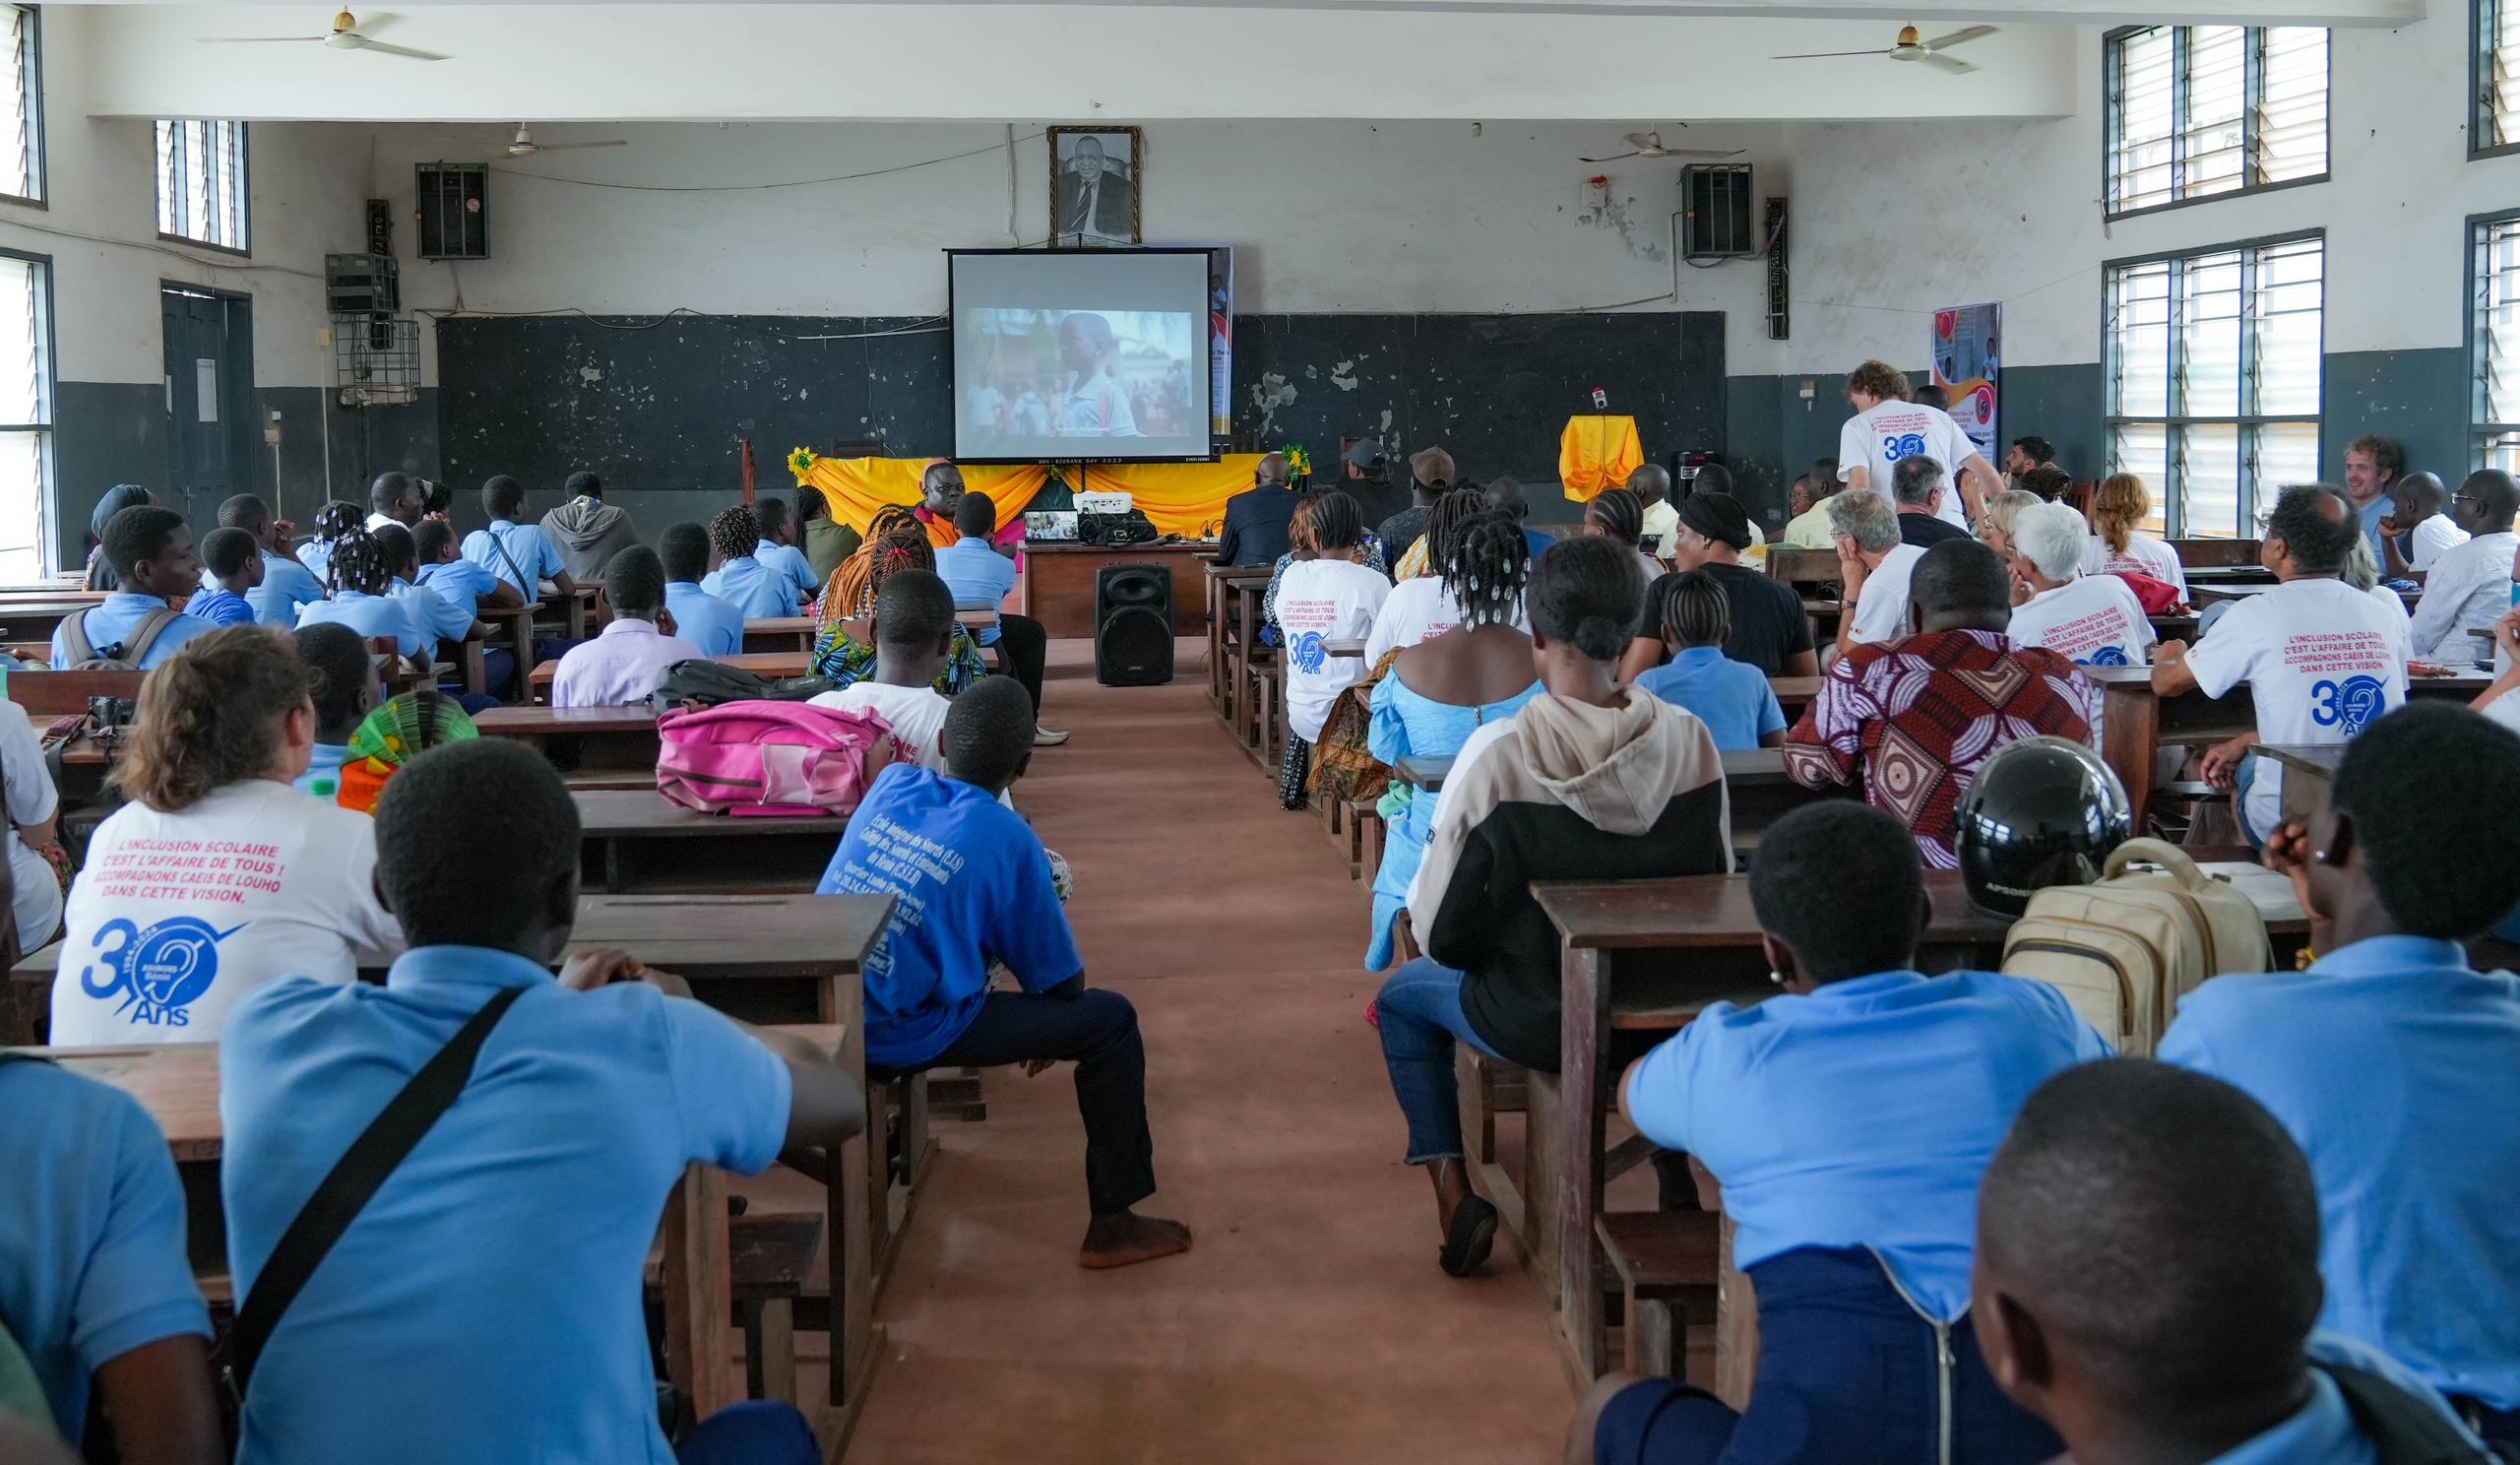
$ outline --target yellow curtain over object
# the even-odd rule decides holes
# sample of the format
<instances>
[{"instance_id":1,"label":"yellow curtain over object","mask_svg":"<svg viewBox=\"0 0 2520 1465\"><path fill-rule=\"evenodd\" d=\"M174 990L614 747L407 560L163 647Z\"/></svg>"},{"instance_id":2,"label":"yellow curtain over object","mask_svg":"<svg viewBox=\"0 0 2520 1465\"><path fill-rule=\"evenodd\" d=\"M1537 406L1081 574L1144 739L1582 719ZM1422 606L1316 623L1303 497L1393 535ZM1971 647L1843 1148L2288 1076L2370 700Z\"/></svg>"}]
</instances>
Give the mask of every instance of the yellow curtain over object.
<instances>
[{"instance_id":1,"label":"yellow curtain over object","mask_svg":"<svg viewBox=\"0 0 2520 1465\"><path fill-rule=\"evenodd\" d=\"M1223 520L1226 500L1251 486L1261 454L1233 454L1212 463L1095 466L1086 471L1085 489L1127 493L1161 533L1196 539ZM817 459L798 482L822 493L835 518L863 532L876 511L886 504L918 504L924 470L935 459ZM967 487L989 494L995 503L999 530L1017 521L1045 485L1048 472L1040 465L963 467ZM950 526L931 525L930 539L951 535Z\"/></svg>"},{"instance_id":2,"label":"yellow curtain over object","mask_svg":"<svg viewBox=\"0 0 2520 1465\"><path fill-rule=\"evenodd\" d=\"M1587 502L1606 488L1624 486L1631 475L1644 461L1634 417L1626 415L1571 415L1562 433L1559 472L1566 498Z\"/></svg>"}]
</instances>

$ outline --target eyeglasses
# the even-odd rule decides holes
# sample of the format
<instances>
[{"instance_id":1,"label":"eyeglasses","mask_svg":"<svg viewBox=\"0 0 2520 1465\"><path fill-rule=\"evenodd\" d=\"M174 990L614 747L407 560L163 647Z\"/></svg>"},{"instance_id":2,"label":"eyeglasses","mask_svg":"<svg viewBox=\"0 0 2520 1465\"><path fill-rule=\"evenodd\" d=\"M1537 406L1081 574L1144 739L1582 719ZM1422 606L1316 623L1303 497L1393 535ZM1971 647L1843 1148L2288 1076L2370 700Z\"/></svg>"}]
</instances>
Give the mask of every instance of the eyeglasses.
<instances>
[{"instance_id":1,"label":"eyeglasses","mask_svg":"<svg viewBox=\"0 0 2520 1465\"><path fill-rule=\"evenodd\" d=\"M2454 504L2481 504L2485 501L2479 496L2466 494L2454 494L2450 501Z\"/></svg>"}]
</instances>

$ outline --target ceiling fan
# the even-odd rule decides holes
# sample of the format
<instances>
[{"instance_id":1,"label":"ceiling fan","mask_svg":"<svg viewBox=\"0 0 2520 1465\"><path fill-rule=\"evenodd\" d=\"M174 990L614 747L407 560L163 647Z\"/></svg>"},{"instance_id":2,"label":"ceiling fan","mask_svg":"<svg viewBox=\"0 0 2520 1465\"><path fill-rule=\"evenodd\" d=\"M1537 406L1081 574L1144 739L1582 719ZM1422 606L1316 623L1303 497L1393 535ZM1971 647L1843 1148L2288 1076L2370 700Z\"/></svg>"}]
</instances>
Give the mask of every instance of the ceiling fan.
<instances>
[{"instance_id":1,"label":"ceiling fan","mask_svg":"<svg viewBox=\"0 0 2520 1465\"><path fill-rule=\"evenodd\" d=\"M1778 60L1856 56L1884 56L1896 61L1922 62L1954 75L1965 74L1977 69L1972 63L1942 54L1958 45L1994 33L1999 28L1981 24L1928 40L1921 39L1918 28L1911 26L1902 28L1895 45L1887 49L1796 54L1770 58Z\"/></svg>"},{"instance_id":2,"label":"ceiling fan","mask_svg":"<svg viewBox=\"0 0 2520 1465\"><path fill-rule=\"evenodd\" d=\"M621 139L551 144L538 144L533 138L527 125L520 123L517 127L515 137L505 150L506 156L511 159L528 158L543 152L576 150L627 146L627 140Z\"/></svg>"},{"instance_id":3,"label":"ceiling fan","mask_svg":"<svg viewBox=\"0 0 2520 1465\"><path fill-rule=\"evenodd\" d=\"M1630 145L1630 152L1598 158L1579 157L1580 161L1597 163L1632 158L1726 158L1737 156L1741 150L1724 151L1694 150L1668 148L1663 145L1659 132L1626 133L1623 140Z\"/></svg>"},{"instance_id":4,"label":"ceiling fan","mask_svg":"<svg viewBox=\"0 0 2520 1465\"><path fill-rule=\"evenodd\" d=\"M360 21L346 8L337 14L328 34L312 36L255 36L200 37L205 43L320 43L337 50L365 50L421 61L437 61L447 59L444 55L394 45L373 39L366 32L382 29L398 20L391 14L373 14L362 31Z\"/></svg>"}]
</instances>

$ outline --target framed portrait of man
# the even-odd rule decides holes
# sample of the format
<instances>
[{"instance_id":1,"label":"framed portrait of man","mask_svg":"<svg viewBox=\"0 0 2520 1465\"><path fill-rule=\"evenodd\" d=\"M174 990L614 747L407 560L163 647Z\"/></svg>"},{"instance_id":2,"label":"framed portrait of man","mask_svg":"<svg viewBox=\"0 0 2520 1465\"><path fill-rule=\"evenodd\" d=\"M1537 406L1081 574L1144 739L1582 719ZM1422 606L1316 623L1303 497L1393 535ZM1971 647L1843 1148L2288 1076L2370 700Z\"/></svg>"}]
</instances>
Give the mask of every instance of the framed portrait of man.
<instances>
[{"instance_id":1,"label":"framed portrait of man","mask_svg":"<svg viewBox=\"0 0 2520 1465\"><path fill-rule=\"evenodd\" d=\"M1088 248L1141 243L1139 194L1143 173L1143 145L1140 129L1133 127L1053 127L1047 130L1052 167L1050 213L1052 248Z\"/></svg>"}]
</instances>

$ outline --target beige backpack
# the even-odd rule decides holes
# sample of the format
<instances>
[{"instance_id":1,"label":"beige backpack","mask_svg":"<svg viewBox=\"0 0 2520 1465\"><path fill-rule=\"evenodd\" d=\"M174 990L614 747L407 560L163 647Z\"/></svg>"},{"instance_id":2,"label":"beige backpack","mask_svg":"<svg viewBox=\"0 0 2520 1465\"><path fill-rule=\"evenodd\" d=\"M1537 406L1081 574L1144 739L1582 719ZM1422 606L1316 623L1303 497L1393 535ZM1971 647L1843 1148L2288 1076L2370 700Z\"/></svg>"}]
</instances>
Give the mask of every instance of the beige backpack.
<instances>
[{"instance_id":1,"label":"beige backpack","mask_svg":"<svg viewBox=\"0 0 2520 1465\"><path fill-rule=\"evenodd\" d=\"M2264 972L2273 964L2263 918L2251 898L2225 877L2208 875L2181 850L2157 839L2127 840L2109 856L2102 880L2090 885L2051 887L2036 891L2004 942L2003 973L2049 983L2124 1056L2149 1056L2173 1018L2178 998L2215 974ZM2130 864L2160 865L2160 871L2127 873Z\"/></svg>"}]
</instances>

